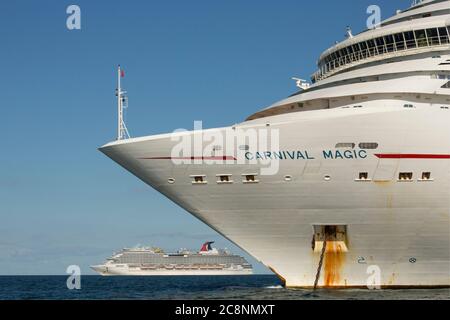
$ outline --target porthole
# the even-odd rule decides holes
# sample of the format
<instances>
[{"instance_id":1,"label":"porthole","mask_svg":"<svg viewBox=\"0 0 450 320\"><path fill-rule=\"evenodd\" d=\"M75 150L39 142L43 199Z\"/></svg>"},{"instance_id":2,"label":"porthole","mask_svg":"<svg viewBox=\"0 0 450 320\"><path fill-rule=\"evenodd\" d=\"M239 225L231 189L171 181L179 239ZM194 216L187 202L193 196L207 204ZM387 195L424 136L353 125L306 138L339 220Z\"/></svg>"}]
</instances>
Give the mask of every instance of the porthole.
<instances>
[{"instance_id":1,"label":"porthole","mask_svg":"<svg viewBox=\"0 0 450 320\"><path fill-rule=\"evenodd\" d=\"M292 176L290 175L286 175L284 178L286 182L288 182L292 181Z\"/></svg>"},{"instance_id":2,"label":"porthole","mask_svg":"<svg viewBox=\"0 0 450 320\"><path fill-rule=\"evenodd\" d=\"M207 184L206 176L204 175L195 175L191 176L192 180L192 184L196 185Z\"/></svg>"},{"instance_id":3,"label":"porthole","mask_svg":"<svg viewBox=\"0 0 450 320\"><path fill-rule=\"evenodd\" d=\"M342 148L354 149L356 145L355 143L340 143L336 144L335 148L337 149Z\"/></svg>"},{"instance_id":4,"label":"porthole","mask_svg":"<svg viewBox=\"0 0 450 320\"><path fill-rule=\"evenodd\" d=\"M359 146L360 149L371 150L377 149L379 146L379 144L377 143L360 143Z\"/></svg>"},{"instance_id":5,"label":"porthole","mask_svg":"<svg viewBox=\"0 0 450 320\"><path fill-rule=\"evenodd\" d=\"M433 181L432 175L431 172L422 172L421 178L417 180L420 181L425 182L429 182Z\"/></svg>"},{"instance_id":6,"label":"porthole","mask_svg":"<svg viewBox=\"0 0 450 320\"><path fill-rule=\"evenodd\" d=\"M256 174L243 174L243 183L250 184L255 183L259 183L259 181Z\"/></svg>"},{"instance_id":7,"label":"porthole","mask_svg":"<svg viewBox=\"0 0 450 320\"><path fill-rule=\"evenodd\" d=\"M411 172L403 172L399 173L399 178L398 180L402 182L411 181L412 181L413 177L413 173Z\"/></svg>"},{"instance_id":8,"label":"porthole","mask_svg":"<svg viewBox=\"0 0 450 320\"><path fill-rule=\"evenodd\" d=\"M217 183L220 184L231 184L233 183L232 176L231 174L224 174L220 175L217 175Z\"/></svg>"},{"instance_id":9,"label":"porthole","mask_svg":"<svg viewBox=\"0 0 450 320\"><path fill-rule=\"evenodd\" d=\"M331 181L331 176L329 175L325 175L324 178L325 181Z\"/></svg>"},{"instance_id":10,"label":"porthole","mask_svg":"<svg viewBox=\"0 0 450 320\"><path fill-rule=\"evenodd\" d=\"M175 179L173 178L169 178L168 181L169 184L174 184L175 183Z\"/></svg>"},{"instance_id":11,"label":"porthole","mask_svg":"<svg viewBox=\"0 0 450 320\"><path fill-rule=\"evenodd\" d=\"M430 180L431 178L431 172L423 172L422 175L422 180Z\"/></svg>"},{"instance_id":12,"label":"porthole","mask_svg":"<svg viewBox=\"0 0 450 320\"><path fill-rule=\"evenodd\" d=\"M369 173L367 172L360 172L358 175L357 181L370 181L369 177Z\"/></svg>"}]
</instances>

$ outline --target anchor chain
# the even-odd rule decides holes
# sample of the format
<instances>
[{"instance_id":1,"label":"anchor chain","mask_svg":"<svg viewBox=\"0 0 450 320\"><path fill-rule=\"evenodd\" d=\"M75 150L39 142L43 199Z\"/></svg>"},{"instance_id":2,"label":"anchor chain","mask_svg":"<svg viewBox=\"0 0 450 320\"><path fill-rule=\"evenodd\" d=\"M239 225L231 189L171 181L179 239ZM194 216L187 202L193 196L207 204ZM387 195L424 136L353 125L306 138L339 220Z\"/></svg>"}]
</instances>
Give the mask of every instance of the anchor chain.
<instances>
[{"instance_id":1,"label":"anchor chain","mask_svg":"<svg viewBox=\"0 0 450 320\"><path fill-rule=\"evenodd\" d=\"M314 284L314 290L316 290L318 285L318 283L320 276L322 267L325 254L326 250L327 243L327 239L325 238L323 243L323 247L321 253L320 260L317 271Z\"/></svg>"}]
</instances>

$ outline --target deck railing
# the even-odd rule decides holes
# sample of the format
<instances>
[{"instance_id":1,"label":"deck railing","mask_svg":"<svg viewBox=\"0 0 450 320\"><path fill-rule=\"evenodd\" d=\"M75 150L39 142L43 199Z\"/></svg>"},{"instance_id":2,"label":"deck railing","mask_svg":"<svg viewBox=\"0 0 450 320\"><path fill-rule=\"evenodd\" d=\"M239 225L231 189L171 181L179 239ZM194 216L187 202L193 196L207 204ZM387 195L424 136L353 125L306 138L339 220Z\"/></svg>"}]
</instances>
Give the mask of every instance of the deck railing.
<instances>
[{"instance_id":1,"label":"deck railing","mask_svg":"<svg viewBox=\"0 0 450 320\"><path fill-rule=\"evenodd\" d=\"M443 36L431 37L426 37L398 42L394 41L393 43L379 45L343 56L321 65L320 69L312 75L313 82L320 81L342 70L363 62L368 62L369 59L377 57L384 58L385 55L395 55L401 52L408 52L408 53L426 48L432 47L449 46L450 44L450 38L448 34Z\"/></svg>"}]
</instances>

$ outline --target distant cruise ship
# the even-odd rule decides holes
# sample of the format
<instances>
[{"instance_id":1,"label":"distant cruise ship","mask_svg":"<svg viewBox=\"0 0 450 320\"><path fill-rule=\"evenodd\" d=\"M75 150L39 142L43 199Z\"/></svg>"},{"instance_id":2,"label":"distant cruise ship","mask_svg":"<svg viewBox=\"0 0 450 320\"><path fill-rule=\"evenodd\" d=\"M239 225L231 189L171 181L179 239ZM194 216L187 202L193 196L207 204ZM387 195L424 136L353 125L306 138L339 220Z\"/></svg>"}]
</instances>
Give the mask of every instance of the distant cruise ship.
<instances>
[{"instance_id":1,"label":"distant cruise ship","mask_svg":"<svg viewBox=\"0 0 450 320\"><path fill-rule=\"evenodd\" d=\"M116 275L133 276L159 276L216 275L249 275L253 273L252 265L247 262L243 257L231 254L225 250L218 250L210 246L215 242L206 242L198 253L185 250L181 250L176 253L167 254L162 250L158 248L140 248L124 249L107 260L104 264L90 267L104 276Z\"/></svg>"}]
</instances>

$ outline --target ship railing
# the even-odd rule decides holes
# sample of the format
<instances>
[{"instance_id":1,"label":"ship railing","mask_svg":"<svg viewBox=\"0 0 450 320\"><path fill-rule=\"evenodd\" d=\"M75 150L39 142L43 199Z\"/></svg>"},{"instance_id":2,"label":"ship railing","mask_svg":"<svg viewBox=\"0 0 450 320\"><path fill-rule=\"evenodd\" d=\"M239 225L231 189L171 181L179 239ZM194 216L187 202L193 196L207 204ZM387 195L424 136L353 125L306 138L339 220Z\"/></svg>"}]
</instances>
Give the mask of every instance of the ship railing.
<instances>
[{"instance_id":1,"label":"ship railing","mask_svg":"<svg viewBox=\"0 0 450 320\"><path fill-rule=\"evenodd\" d=\"M313 83L324 79L338 72L356 65L373 61L381 60L391 56L398 56L404 54L408 55L423 51L428 51L428 49L433 47L438 48L444 46L449 46L450 42L450 38L447 34L446 36L429 37L425 38L408 40L403 41L400 43L394 42L390 44L379 45L346 55L333 60L321 66L320 70L314 73L312 77Z\"/></svg>"}]
</instances>

